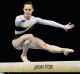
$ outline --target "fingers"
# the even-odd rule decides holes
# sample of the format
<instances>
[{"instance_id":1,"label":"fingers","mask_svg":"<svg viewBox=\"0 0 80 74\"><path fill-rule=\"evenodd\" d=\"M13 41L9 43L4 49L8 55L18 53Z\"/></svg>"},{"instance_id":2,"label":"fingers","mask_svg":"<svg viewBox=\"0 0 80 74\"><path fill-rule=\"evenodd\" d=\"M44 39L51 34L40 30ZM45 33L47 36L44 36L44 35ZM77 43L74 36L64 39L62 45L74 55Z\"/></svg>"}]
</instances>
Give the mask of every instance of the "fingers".
<instances>
[{"instance_id":1,"label":"fingers","mask_svg":"<svg viewBox=\"0 0 80 74\"><path fill-rule=\"evenodd\" d=\"M72 24L68 26L73 27L74 27L74 24Z\"/></svg>"},{"instance_id":2,"label":"fingers","mask_svg":"<svg viewBox=\"0 0 80 74\"><path fill-rule=\"evenodd\" d=\"M67 24L70 25L72 23L70 22Z\"/></svg>"},{"instance_id":3,"label":"fingers","mask_svg":"<svg viewBox=\"0 0 80 74\"><path fill-rule=\"evenodd\" d=\"M70 28L73 28L74 26L74 24L71 24L71 22L67 24Z\"/></svg>"},{"instance_id":4,"label":"fingers","mask_svg":"<svg viewBox=\"0 0 80 74\"><path fill-rule=\"evenodd\" d=\"M69 31L67 30L74 28L74 24L71 24L71 22L69 23L68 24L64 26L64 28L66 31L67 32Z\"/></svg>"}]
</instances>

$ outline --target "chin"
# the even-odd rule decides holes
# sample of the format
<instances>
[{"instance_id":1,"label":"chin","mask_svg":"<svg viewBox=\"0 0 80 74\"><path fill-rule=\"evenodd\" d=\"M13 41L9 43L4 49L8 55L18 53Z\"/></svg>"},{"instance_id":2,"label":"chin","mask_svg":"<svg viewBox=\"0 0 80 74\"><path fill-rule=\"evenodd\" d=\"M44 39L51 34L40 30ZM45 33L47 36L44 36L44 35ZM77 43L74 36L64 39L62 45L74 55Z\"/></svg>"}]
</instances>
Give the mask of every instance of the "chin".
<instances>
[{"instance_id":1,"label":"chin","mask_svg":"<svg viewBox=\"0 0 80 74\"><path fill-rule=\"evenodd\" d=\"M32 15L27 15L27 17L30 17Z\"/></svg>"}]
</instances>

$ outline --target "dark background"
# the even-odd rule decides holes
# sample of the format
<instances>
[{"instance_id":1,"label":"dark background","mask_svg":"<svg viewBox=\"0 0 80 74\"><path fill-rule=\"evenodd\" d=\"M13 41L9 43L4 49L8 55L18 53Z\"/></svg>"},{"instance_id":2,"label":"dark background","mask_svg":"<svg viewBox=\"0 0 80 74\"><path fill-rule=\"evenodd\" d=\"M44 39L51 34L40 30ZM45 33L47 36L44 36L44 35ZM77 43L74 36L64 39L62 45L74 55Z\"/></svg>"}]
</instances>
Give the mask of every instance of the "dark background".
<instances>
[{"instance_id":1,"label":"dark background","mask_svg":"<svg viewBox=\"0 0 80 74\"><path fill-rule=\"evenodd\" d=\"M80 38L80 13L79 9L80 5L78 3L80 2L74 1L72 2L68 1L48 0L30 0L33 2L35 11L34 11L33 15L39 17L46 19L53 20L60 23L65 25L66 24L70 22L71 22L76 25L75 26L75 27L67 32L62 29L57 28L48 26L40 25L41 24L36 25L31 29L31 33L35 35L34 36L38 37L42 39L46 42L50 44L56 45L62 47L70 48L74 49L75 52L74 53L70 53L68 56L64 56L62 53L52 53L42 50L36 50L30 49L28 52L28 56L29 60L34 61L73 61L77 60L76 61L80 60L80 44L79 46ZM22 9L23 5L24 2L28 0L12 0L7 2L5 2L5 5L3 0L3 5L0 7L2 7L1 10L2 14L1 15L1 24L2 22L0 29L1 27L0 32L0 62L20 62L22 61L20 57L20 56L22 52L23 51L21 51L14 49L11 43L12 40L14 35L15 26L14 21L16 16L21 14L23 13Z\"/></svg>"}]
</instances>

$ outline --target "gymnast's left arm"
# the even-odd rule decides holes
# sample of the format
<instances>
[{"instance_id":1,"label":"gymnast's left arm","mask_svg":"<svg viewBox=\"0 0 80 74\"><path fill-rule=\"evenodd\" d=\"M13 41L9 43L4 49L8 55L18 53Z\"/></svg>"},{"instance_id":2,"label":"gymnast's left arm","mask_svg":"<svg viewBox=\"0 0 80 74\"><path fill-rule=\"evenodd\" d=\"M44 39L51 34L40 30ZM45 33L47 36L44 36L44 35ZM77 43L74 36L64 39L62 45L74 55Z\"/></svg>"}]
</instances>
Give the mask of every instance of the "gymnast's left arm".
<instances>
[{"instance_id":1,"label":"gymnast's left arm","mask_svg":"<svg viewBox=\"0 0 80 74\"><path fill-rule=\"evenodd\" d=\"M47 25L59 28L61 28L67 31L75 26L74 25L74 24L69 23L65 25L63 25L54 21L50 20L43 19L41 18L37 18L37 23L44 25Z\"/></svg>"}]
</instances>

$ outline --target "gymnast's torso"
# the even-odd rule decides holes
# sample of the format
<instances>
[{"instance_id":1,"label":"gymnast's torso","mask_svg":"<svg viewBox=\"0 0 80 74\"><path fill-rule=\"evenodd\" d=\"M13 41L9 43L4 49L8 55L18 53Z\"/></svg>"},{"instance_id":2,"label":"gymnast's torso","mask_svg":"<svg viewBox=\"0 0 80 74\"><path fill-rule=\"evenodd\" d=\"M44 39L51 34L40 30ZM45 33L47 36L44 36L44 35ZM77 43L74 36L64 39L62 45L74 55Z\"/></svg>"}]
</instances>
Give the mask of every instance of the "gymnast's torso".
<instances>
[{"instance_id":1,"label":"gymnast's torso","mask_svg":"<svg viewBox=\"0 0 80 74\"><path fill-rule=\"evenodd\" d=\"M61 24L54 21L50 20L43 19L39 17L32 16L27 20L28 19L25 20L20 17L23 15L18 15L17 17L16 15L15 24L16 28L15 29L15 36L19 36L17 35L21 36L20 35L25 33L21 33L26 29L27 32L32 26L33 26L37 23L44 25L47 25L60 28L64 28L64 25Z\"/></svg>"}]
</instances>

